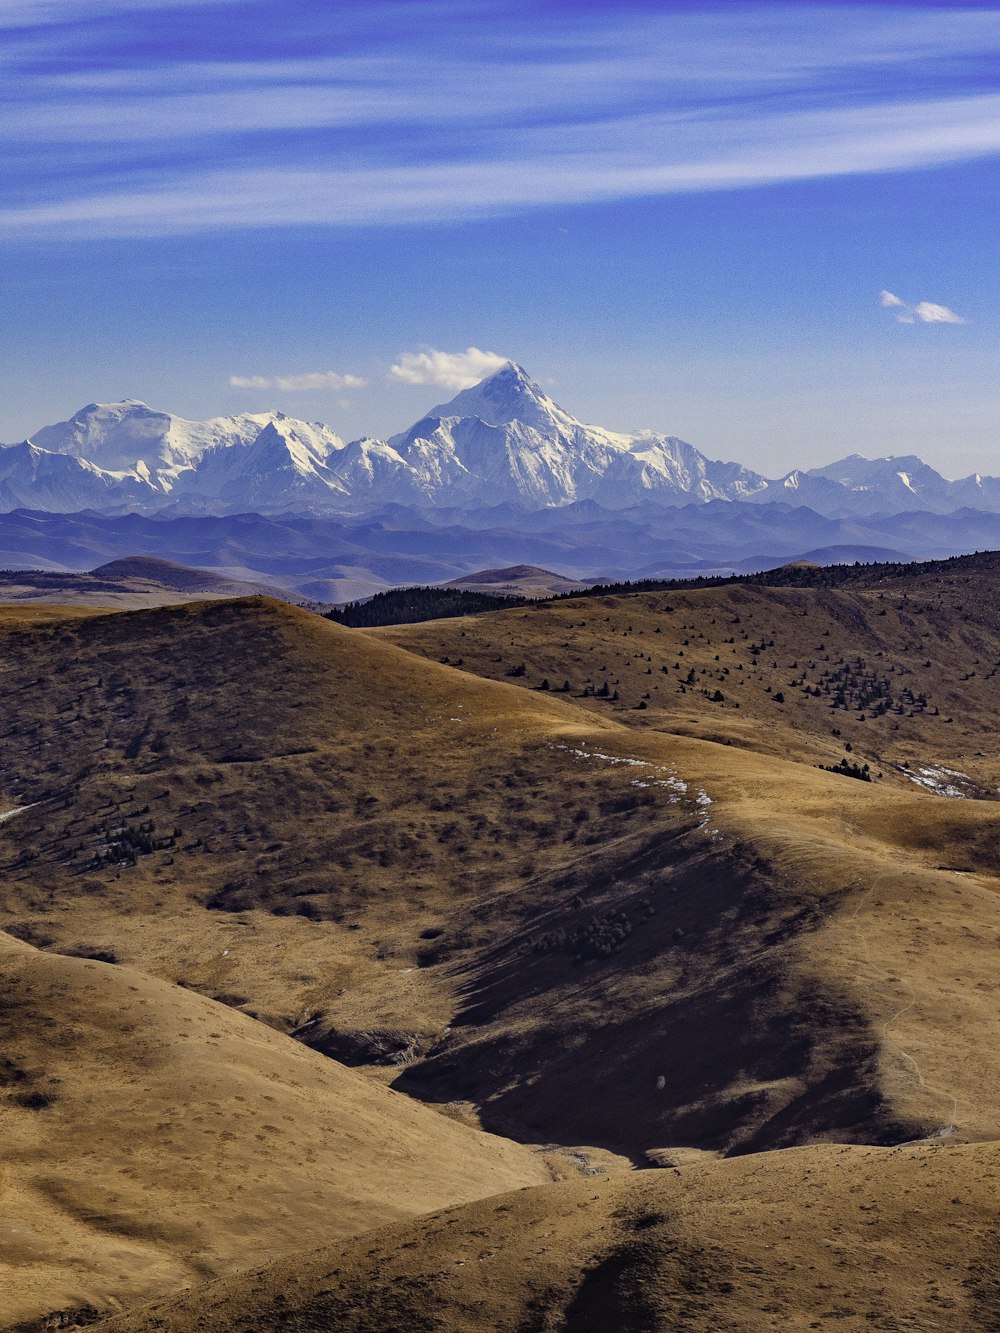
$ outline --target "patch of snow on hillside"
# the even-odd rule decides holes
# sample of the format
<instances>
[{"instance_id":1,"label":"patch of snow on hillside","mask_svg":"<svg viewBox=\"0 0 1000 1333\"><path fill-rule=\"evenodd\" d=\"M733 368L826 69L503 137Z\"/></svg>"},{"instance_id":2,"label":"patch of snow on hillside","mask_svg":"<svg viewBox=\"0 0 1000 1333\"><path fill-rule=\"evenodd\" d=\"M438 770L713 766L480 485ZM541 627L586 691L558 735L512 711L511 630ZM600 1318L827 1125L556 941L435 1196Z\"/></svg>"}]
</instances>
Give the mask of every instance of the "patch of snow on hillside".
<instances>
[{"instance_id":1,"label":"patch of snow on hillside","mask_svg":"<svg viewBox=\"0 0 1000 1333\"><path fill-rule=\"evenodd\" d=\"M925 789L943 797L963 799L975 794L975 784L971 778L960 771L941 766L925 766L914 771L907 769L902 770L911 781Z\"/></svg>"},{"instance_id":2,"label":"patch of snow on hillside","mask_svg":"<svg viewBox=\"0 0 1000 1333\"><path fill-rule=\"evenodd\" d=\"M598 761L617 766L637 767L648 770L648 776L633 779L630 785L639 788L663 788L670 793L669 802L674 805L689 792L688 784L669 769L664 766L630 757L612 755L598 751L562 745L552 747L564 750L575 758ZM704 808L712 804L712 798L700 787L693 799L693 803Z\"/></svg>"},{"instance_id":3,"label":"patch of snow on hillside","mask_svg":"<svg viewBox=\"0 0 1000 1333\"><path fill-rule=\"evenodd\" d=\"M0 812L0 823L3 823L28 810L33 809L33 804L14 807L6 811Z\"/></svg>"}]
</instances>

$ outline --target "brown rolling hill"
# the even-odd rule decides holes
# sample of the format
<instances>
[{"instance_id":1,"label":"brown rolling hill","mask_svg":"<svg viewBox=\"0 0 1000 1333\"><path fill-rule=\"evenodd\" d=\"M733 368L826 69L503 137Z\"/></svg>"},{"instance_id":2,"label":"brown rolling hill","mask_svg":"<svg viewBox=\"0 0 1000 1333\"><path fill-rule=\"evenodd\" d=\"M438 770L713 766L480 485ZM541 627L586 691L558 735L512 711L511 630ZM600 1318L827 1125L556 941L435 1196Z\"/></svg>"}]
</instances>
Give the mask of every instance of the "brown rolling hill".
<instances>
[{"instance_id":1,"label":"brown rolling hill","mask_svg":"<svg viewBox=\"0 0 1000 1333\"><path fill-rule=\"evenodd\" d=\"M525 1149L456 1124L220 1004L126 967L44 952L0 934L0 1095L2 1204L0 1274L4 1325L65 1312L91 1312L302 1249L303 1237L333 1239L465 1198L552 1178L543 1160Z\"/></svg>"},{"instance_id":2,"label":"brown rolling hill","mask_svg":"<svg viewBox=\"0 0 1000 1333\"><path fill-rule=\"evenodd\" d=\"M670 1141L729 1148L795 1140L804 1127L796 1119L819 1096L832 1098L822 1113L844 1134L844 1105L867 1086L872 1100L853 1104L871 1139L890 1106L950 1127L956 1100L971 1133L993 1135L993 1068L976 1090L960 1088L977 1058L965 1035L986 1017L995 982L989 959L996 935L1000 760L992 725L1000 702L1000 621L995 590L997 557L987 555L923 577L903 577L848 589L730 587L576 599L471 619L372 632L415 650L521 686L540 698L568 680L573 704L631 731L631 756L664 762L710 795L717 879L699 867L686 897L678 880L681 940L697 942L671 977L665 1013L680 1011L685 981L697 1003L687 1027L718 1034L701 1055L677 1039L677 1061L685 1071L706 1067L699 1097L681 1075L681 1104ZM670 1051L660 1030L626 1024L606 1043L613 1066L622 1050ZM619 991L643 975L659 921L632 950ZM850 1032L860 1044L830 1061L823 1034ZM871 783L819 769L868 766ZM555 944L579 927L569 914L554 926ZM768 1102L763 1139L751 1123ZM726 1127L721 1138L712 1131L716 1106ZM433 1066L410 1071L409 1078L432 1078ZM802 1057L796 1073L788 1062L792 1050ZM636 780L656 782L651 767ZM759 1043L749 1059L743 1040Z\"/></svg>"},{"instance_id":3,"label":"brown rolling hill","mask_svg":"<svg viewBox=\"0 0 1000 1333\"><path fill-rule=\"evenodd\" d=\"M446 1111L435 1123L459 1119L524 1143L562 1147L553 1169L607 1162L600 1148L641 1166L717 1154L780 1165L799 1144L892 1145L929 1137L967 1163L999 1134L1000 1061L992 1056L998 976L997 753L989 733L999 641L989 559L943 577L839 590L735 587L566 600L484 616L370 633L349 631L272 600L249 599L116 614L29 607L3 612L0 629L6 712L0 735L0 784L14 813L0 825L4 889L0 928L42 953L118 960L256 1031L297 1051L301 1043ZM598 1235L565 1250L569 1272L603 1243ZM819 768L844 761L869 765L870 783ZM130 1287L107 1285L103 1299L131 1299ZM803 1221L793 1199L787 1227Z\"/></svg>"},{"instance_id":4,"label":"brown rolling hill","mask_svg":"<svg viewBox=\"0 0 1000 1333\"><path fill-rule=\"evenodd\" d=\"M612 1333L768 1333L772 1330L838 1329L848 1333L912 1330L972 1333L995 1328L1000 1310L1000 1252L994 1227L1000 1160L997 1144L952 1148L919 1145L893 1149L828 1146L699 1163L623 1177L545 1186L448 1210L169 1299L100 1325L108 1333L228 1333L251 1328L261 1333L381 1333L388 1329L428 1333Z\"/></svg>"},{"instance_id":5,"label":"brown rolling hill","mask_svg":"<svg viewBox=\"0 0 1000 1333\"><path fill-rule=\"evenodd\" d=\"M896 786L957 787L965 796L996 797L1000 788L1000 746L991 735L1000 695L1000 556L991 553L939 563L924 574L861 567L839 586L825 586L823 571L814 571L820 586L764 586L750 582L703 588L691 585L670 591L568 598L491 616L374 631L387 639L436 659L461 657L464 670L531 688L568 689L574 702L633 727L713 740L807 763L865 762ZM923 768L958 769L957 782ZM605 684L619 698L590 697Z\"/></svg>"},{"instance_id":6,"label":"brown rolling hill","mask_svg":"<svg viewBox=\"0 0 1000 1333\"><path fill-rule=\"evenodd\" d=\"M960 837L967 865L969 833L952 805L917 792L888 792L874 808L871 785L714 744L632 731L553 696L480 680L274 603L252 601L51 622L9 635L4 657L32 723L15 723L4 739L11 804L34 806L7 823L5 928L46 948L111 956L239 1007L347 1062L378 1066L416 1096L473 1106L485 1127L526 1141L600 1146L635 1159L677 1142L714 1150L774 1146L831 1134L872 1141L919 1135L951 1122L949 1096L922 1091L882 1030L914 968L903 968L895 988L829 965L832 937L847 926L871 939L889 917L887 949L902 953L909 943L894 916L874 909L867 883L876 866L886 878L885 902L923 894L932 904L931 939L946 940L955 889L979 906L961 909L965 928L990 936L994 896L979 880L936 869L909 833L940 823L933 854ZM977 1095L964 1128L977 1134L993 1128L991 1103ZM900 834L891 845L874 832L894 817ZM992 1078L992 1066L963 1066L963 1077ZM972 868L989 872L990 847L984 842ZM72 666L51 674L54 643Z\"/></svg>"},{"instance_id":7,"label":"brown rolling hill","mask_svg":"<svg viewBox=\"0 0 1000 1333\"><path fill-rule=\"evenodd\" d=\"M493 917L534 912L539 891L571 860L596 864L635 852L662 815L682 830L694 821L688 808L632 789L625 773L579 766L569 744L607 728L564 705L461 675L287 606L261 599L111 615L23 609L4 618L2 649L9 703L0 774L11 807L32 806L3 825L6 856L5 928L45 947L99 950L245 1008L286 1029L303 1028L318 1042L335 1019L339 1030L405 1029L417 1044L434 1040L453 1014L453 982L441 963L479 948L496 934Z\"/></svg>"}]
</instances>

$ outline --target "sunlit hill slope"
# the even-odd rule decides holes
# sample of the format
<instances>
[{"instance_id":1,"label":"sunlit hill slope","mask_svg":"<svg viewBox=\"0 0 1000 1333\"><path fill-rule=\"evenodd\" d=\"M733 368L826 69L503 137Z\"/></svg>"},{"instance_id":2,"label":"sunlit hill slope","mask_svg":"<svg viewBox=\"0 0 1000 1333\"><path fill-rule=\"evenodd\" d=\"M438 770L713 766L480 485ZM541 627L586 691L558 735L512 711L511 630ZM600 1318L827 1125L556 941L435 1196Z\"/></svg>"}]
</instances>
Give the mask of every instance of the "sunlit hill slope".
<instances>
[{"instance_id":1,"label":"sunlit hill slope","mask_svg":"<svg viewBox=\"0 0 1000 1333\"><path fill-rule=\"evenodd\" d=\"M926 1172L920 1158L823 1147L941 1140L929 1163L987 1161L998 1132L995 1042L999 751L991 739L1000 638L990 558L933 575L837 588L724 588L568 600L467 619L362 633L263 598L111 614L27 606L1 613L5 707L0 776L13 815L0 825L9 998L8 1183L25 1219L41 1198L48 1217L10 1264L19 1317L125 1300L316 1246L396 1217L568 1174L578 1165L693 1163L692 1151L748 1157L760 1196L786 1200L788 1230L806 1224L809 1195L790 1189L798 1157L763 1151L807 1144L835 1193L880 1171ZM602 1261L594 1220L553 1243L551 1283L572 1303L574 1275ZM697 1167L714 1217L745 1169L733 1160ZM343 1311L380 1288L371 1271L345 1257ZM293 1279L285 1268L236 1294L241 1319ZM438 1243L434 1222L383 1243L411 1248L416 1272ZM664 1192L666 1215L685 1217L662 1170L634 1189ZM132 1125L133 1159L127 1170L105 1124ZM745 1257L758 1241L734 1225L719 1245ZM495 1322L528 1318L513 1287ZM664 1247L650 1242L647 1273L667 1273ZM937 1184L926 1225L948 1226ZM726 1309L724 1290L709 1289L703 1319ZM454 1222L455 1236L487 1224L473 1212ZM280 1085L279 1108L263 1104L263 1083ZM568 1182L537 1206L560 1211ZM525 1252L517 1281L535 1281ZM200 1197L188 1177L217 1182Z\"/></svg>"}]
</instances>

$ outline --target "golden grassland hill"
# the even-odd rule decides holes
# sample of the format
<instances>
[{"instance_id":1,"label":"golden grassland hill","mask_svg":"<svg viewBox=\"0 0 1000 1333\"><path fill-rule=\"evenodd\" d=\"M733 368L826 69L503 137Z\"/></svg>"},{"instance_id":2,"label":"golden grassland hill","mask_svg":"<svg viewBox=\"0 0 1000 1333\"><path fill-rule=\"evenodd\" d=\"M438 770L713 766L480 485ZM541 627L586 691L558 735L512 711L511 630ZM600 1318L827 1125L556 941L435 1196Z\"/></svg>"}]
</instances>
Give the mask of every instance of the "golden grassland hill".
<instances>
[{"instance_id":1,"label":"golden grassland hill","mask_svg":"<svg viewBox=\"0 0 1000 1333\"><path fill-rule=\"evenodd\" d=\"M683 773L697 773L718 801L712 821L763 853L771 903L784 873L794 886L785 900L806 909L812 887L824 886L810 927L798 937L826 979L819 989L829 996L839 967L844 995L866 996L870 1013L882 1010L923 1049L936 1044L938 1062L962 1035L948 1035L948 1024L965 1021L960 1007L993 988L988 956L995 929L998 752L995 736L1000 648L995 555L958 561L929 573L883 579L873 570L870 587L767 589L748 585L567 600L470 620L381 631L379 635L453 665L538 691L570 685L568 698L643 735L644 752L655 733L675 737L672 752ZM743 757L710 763L737 776L738 798L723 801L723 788L708 781L710 749L692 750L681 738L702 738ZM907 1069L915 1088L937 1087L905 1041L892 1080L898 1087ZM964 970L963 931L976 948L978 979L971 987L949 985L947 969ZM872 783L819 776L816 767L868 767ZM951 1124L949 1091L937 1091L942 1124ZM826 963L819 951L835 942L847 955ZM984 1110L992 1094L984 1084L971 1100ZM876 1024L880 1052L892 1024ZM933 1012L936 1038L921 1021ZM704 1125L704 1106L695 1104L699 1125ZM750 1079L748 1095L762 1092Z\"/></svg>"},{"instance_id":2,"label":"golden grassland hill","mask_svg":"<svg viewBox=\"0 0 1000 1333\"><path fill-rule=\"evenodd\" d=\"M4 824L4 927L46 947L101 950L209 993L237 998L274 1021L293 1027L336 1002L344 1022L437 1029L451 1013L451 1000L441 1004L432 958L485 944L493 928L480 916L488 899L499 913L531 911L538 889L572 857L599 859L666 817L688 826L692 815L630 785L626 774L580 766L564 746L579 730L571 708L453 673L270 600L252 600L113 615L21 608L4 611L0 651L6 702L0 745L0 773L10 806L30 806Z\"/></svg>"},{"instance_id":3,"label":"golden grassland hill","mask_svg":"<svg viewBox=\"0 0 1000 1333\"><path fill-rule=\"evenodd\" d=\"M648 712L479 677L272 601L252 599L125 613L26 607L3 610L0 631L3 696L0 772L10 814L0 825L2 930L22 941L20 956L117 977L137 976L94 960L117 960L170 983L163 993L248 1029L320 1065L287 1034L494 1130L528 1142L609 1148L638 1161L688 1160L683 1148L733 1154L826 1140L891 1143L933 1135L950 1145L999 1137L1000 1061L993 1056L1000 939L996 801L944 799L908 781L863 783L816 768L812 733L776 704L763 742L747 727L743 745L708 739L689 725L633 725ZM20 1106L12 1083L2 1107L38 1132L34 1150L60 1174L59 1103ZM484 618L453 630L520 638L569 605ZM45 1090L47 1031L27 1026L16 1066ZM253 1262L265 1237L226 1215L219 1223L232 1262ZM775 628L790 637L803 609L785 589L768 605ZM104 1302L135 1296L127 1265L99 1291ZM675 699L693 716L710 701L687 689ZM68 989L60 1020L79 1021L80 998ZM164 1267L146 1288L167 1290L182 1278ZM226 1149L219 1119L199 1151ZM186 1084L173 1099L182 1109L200 1104ZM137 1226L128 1198L111 1212ZM97 1229L105 1214L84 1202Z\"/></svg>"},{"instance_id":4,"label":"golden grassland hill","mask_svg":"<svg viewBox=\"0 0 1000 1333\"><path fill-rule=\"evenodd\" d=\"M916 784L961 795L995 798L1000 788L1000 747L994 727L1000 700L1000 555L989 553L921 566L807 572L832 586L771 587L749 581L702 589L694 585L663 591L570 598L461 622L391 628L375 632L409 650L530 689L564 690L578 703L633 727L695 736L815 764L854 766L897 786Z\"/></svg>"},{"instance_id":5,"label":"golden grassland hill","mask_svg":"<svg viewBox=\"0 0 1000 1333\"><path fill-rule=\"evenodd\" d=\"M459 982L449 970L449 961L476 954L495 938L498 924L533 916L560 885L567 863L578 863L597 879L668 829L681 833L698 823L694 806L671 804L672 792L634 789L627 771L578 764L569 740L602 730L563 705L467 678L275 602L252 600L112 615L23 608L4 613L1 648L6 694L0 760L10 807L30 806L3 825L3 928L42 947L119 959L245 1009L352 1061L396 1060L437 1041L454 1016Z\"/></svg>"},{"instance_id":6,"label":"golden grassland hill","mask_svg":"<svg viewBox=\"0 0 1000 1333\"><path fill-rule=\"evenodd\" d=\"M699 1005L687 1030L715 1032L705 1063L652 1035L647 1056L676 1055L659 1075L670 1088L676 1067L698 1070L700 1097L682 1074L677 1092L690 1113L669 1126L710 1148L715 1109L729 1125L728 1147L765 1146L739 1108L740 1065L746 1104L768 1103L766 1143L781 1142L782 1129L824 1090L838 1100L842 1066L815 1039L816 1030L843 1032L850 1012L867 1015L857 1032L874 1038L853 1051L853 1094L867 1085L873 1101L857 1117L874 1139L889 1106L948 1132L992 1135L995 1072L970 1081L961 1065L978 1060L967 1033L978 1027L987 1044L995 986L998 752L995 737L1000 646L994 555L854 589L778 589L747 586L577 599L468 620L375 632L413 650L545 694L568 679L573 703L631 729L635 755L667 751L683 776L696 777L715 800L710 819L728 845L751 850L760 899L725 865L721 882L739 886L728 904L697 891L690 896L706 914L679 924L691 947L682 973ZM616 1076L618 1052L643 1040L613 1008L606 1060ZM872 783L820 772L819 766L868 765ZM770 1069L760 1046L745 1061L747 1032L782 1058ZM797 1048L810 1074L788 1077L788 1054ZM553 930L555 946L580 927L567 915ZM634 946L622 969L632 976L646 961ZM673 974L670 1007L676 1011L685 989ZM720 1036L726 1029L742 1034L729 1054ZM586 1096L582 1081L572 1088L574 1107ZM433 1061L407 1077L430 1078ZM755 901L769 904L751 927ZM690 955L709 964L700 977ZM784 961L769 969L776 946Z\"/></svg>"},{"instance_id":7,"label":"golden grassland hill","mask_svg":"<svg viewBox=\"0 0 1000 1333\"><path fill-rule=\"evenodd\" d=\"M370 1069L419 1097L465 1106L488 1128L525 1141L604 1147L637 1160L677 1144L732 1153L827 1138L888 1142L942 1131L976 1139L997 1133L998 1064L989 1054L997 985L997 803L942 800L911 784L860 783L790 759L648 727L591 703L475 677L270 601L255 600L106 616L50 610L6 615L2 643L8 707L1 745L10 805L34 805L3 824L3 928L43 948L118 959L252 1013L336 1058ZM512 638L532 623L513 611L503 623Z\"/></svg>"},{"instance_id":8,"label":"golden grassland hill","mask_svg":"<svg viewBox=\"0 0 1000 1333\"><path fill-rule=\"evenodd\" d=\"M373 1083L242 1014L127 967L43 952L0 933L0 1213L0 1327L53 1316L55 1311L105 1311L189 1283L450 1203L552 1178L541 1158L514 1144L466 1128Z\"/></svg>"},{"instance_id":9,"label":"golden grassland hill","mask_svg":"<svg viewBox=\"0 0 1000 1333\"><path fill-rule=\"evenodd\" d=\"M982 1333L1000 1320L1000 1254L995 1225L1000 1149L995 1143L961 1147L913 1145L894 1149L824 1146L717 1161L682 1162L679 1168L534 1188L452 1209L169 1298L100 1325L108 1333L319 1333L334 1328L350 1333L405 1329L418 1333L666 1333L753 1333L831 1328L847 1333L900 1332Z\"/></svg>"},{"instance_id":10,"label":"golden grassland hill","mask_svg":"<svg viewBox=\"0 0 1000 1333\"><path fill-rule=\"evenodd\" d=\"M565 898L525 935L504 936L468 977L465 1008L443 1044L404 1072L397 1086L441 1097L456 1089L480 1105L484 1123L530 1137L557 1131L564 1141L651 1148L683 1144L735 1153L825 1138L887 1143L934 1134L985 1139L997 1135L998 1066L990 1054L998 989L996 961L1000 930L995 863L998 826L996 803L946 801L926 793L883 790L801 766L755 762L734 748L688 742L674 752L681 773L697 769L712 797L713 856L667 859L664 844L608 884L600 907ZM644 921L642 898L656 908ZM643 780L660 780L651 765Z\"/></svg>"},{"instance_id":11,"label":"golden grassland hill","mask_svg":"<svg viewBox=\"0 0 1000 1333\"><path fill-rule=\"evenodd\" d=\"M133 556L111 561L88 572L78 573L36 570L0 570L0 602L34 602L127 609L176 604L194 599L225 598L262 594L281 597L282 593L274 586L229 577L153 557Z\"/></svg>"}]
</instances>

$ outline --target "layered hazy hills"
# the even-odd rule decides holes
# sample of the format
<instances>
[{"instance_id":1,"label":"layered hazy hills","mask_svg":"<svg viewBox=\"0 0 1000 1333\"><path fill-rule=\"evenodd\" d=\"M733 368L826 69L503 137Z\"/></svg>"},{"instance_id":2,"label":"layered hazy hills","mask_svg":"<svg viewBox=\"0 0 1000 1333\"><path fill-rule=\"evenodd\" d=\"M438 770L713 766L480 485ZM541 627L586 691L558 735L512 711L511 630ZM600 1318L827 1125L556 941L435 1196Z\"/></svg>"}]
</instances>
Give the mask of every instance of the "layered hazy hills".
<instances>
[{"instance_id":1,"label":"layered hazy hills","mask_svg":"<svg viewBox=\"0 0 1000 1333\"><path fill-rule=\"evenodd\" d=\"M220 1328L421 1327L658 1327L672 1310L698 1327L766 1328L785 1315L808 1324L835 1309L850 1329L949 1300L953 1328L994 1299L995 1255L982 1228L976 1171L993 1171L1000 1070L994 1042L1000 909L996 840L1000 754L990 742L1000 659L995 559L974 557L956 567L841 589L732 587L578 599L376 634L345 630L295 608L256 598L112 614L25 606L0 612L2 683L10 705L0 736L2 928L12 939L8 971L29 978L10 1020L11 1068L0 1105L16 1127L4 1168L24 1206L44 1195L53 1224L15 1250L8 1287L40 1319L135 1298L135 1274L121 1254L147 1255L150 1292L189 1281L200 1254L205 1278L257 1263L270 1242L286 1267L194 1298L191 1319ZM400 1216L389 1205L378 1219L349 1201L372 1178L425 1208L468 1199L466 1165L487 1192L527 1183L533 1170L573 1175L574 1166L659 1166L663 1175L559 1185L330 1251L338 1237ZM405 1162L382 1152L380 1101L361 1104L361 1078L422 1101ZM116 1136L95 1134L82 1167L62 1145L62 1116L103 1127L134 1116L143 1150L126 1181ZM267 1194L269 1125L278 1130L275 1171L291 1164L269 1241L266 1212L213 1205L243 1168L250 1199ZM280 1118L253 1079L259 1041L271 1062L290 1049ZM327 1061L337 1078L323 1094L338 1131L315 1136L305 1093ZM864 1242L876 1240L871 1299L862 1307L847 1300ZM180 1190L173 1213L155 1201L174 1171L214 1182L204 1199ZM217 1039L233 1076L224 1100L206 1073ZM514 1142L502 1164L492 1139L455 1140L455 1120ZM151 1314L148 1326L184 1330L189 1313L176 1305ZM329 1201L298 1196L306 1162ZM116 1039L94 1035L116 1013ZM361 1149L368 1134L385 1170Z\"/></svg>"},{"instance_id":2,"label":"layered hazy hills","mask_svg":"<svg viewBox=\"0 0 1000 1333\"><path fill-rule=\"evenodd\" d=\"M1000 516L966 508L953 514L903 513L886 518L830 520L803 506L714 501L671 509L641 508L617 512L586 502L531 513L500 505L484 510L420 510L393 505L370 516L280 515L59 514L19 509L0 516L0 566L11 570L84 571L117 559L143 555L208 570L223 579L273 585L294 598L330 603L354 600L394 586L440 584L485 570L526 564L591 582L729 574L766 569L800 559L819 564L926 559L1000 547Z\"/></svg>"},{"instance_id":3,"label":"layered hazy hills","mask_svg":"<svg viewBox=\"0 0 1000 1333\"><path fill-rule=\"evenodd\" d=\"M965 509L952 515L897 515L888 520L831 520L801 506L736 504L720 500L675 509L612 511L587 502L530 514L499 506L481 511L421 511L393 506L372 516L244 515L215 516L121 515L43 513L20 508L0 516L0 568L88 571L109 561L142 555L206 569L225 579L272 584L295 596L334 604L402 585L446 583L485 569L530 565L593 582L753 571L805 558L823 564L860 560L933 559L962 551L1000 547L1000 516Z\"/></svg>"},{"instance_id":4,"label":"layered hazy hills","mask_svg":"<svg viewBox=\"0 0 1000 1333\"><path fill-rule=\"evenodd\" d=\"M281 595L275 586L224 577L214 573L150 556L134 556L111 561L84 573L59 572L43 570L0 570L0 600L19 602L44 602L68 605L93 605L126 609L177 603L197 599L228 598L258 594Z\"/></svg>"},{"instance_id":5,"label":"layered hazy hills","mask_svg":"<svg viewBox=\"0 0 1000 1333\"><path fill-rule=\"evenodd\" d=\"M290 512L365 514L393 505L435 509L507 506L530 511L590 502L615 512L639 505L673 506L715 501L804 505L831 519L926 510L947 513L965 507L992 512L1000 510L1000 481L978 475L951 483L915 457L868 460L855 455L823 468L793 472L773 482L737 463L712 461L681 438L647 431L623 433L581 423L554 402L519 366L509 363L479 385L463 391L387 442L365 437L346 444L329 425L299 421L276 412L191 422L136 401L88 405L68 421L42 428L26 441L0 449L0 505L7 509L152 513L169 508L191 513Z\"/></svg>"}]
</instances>

